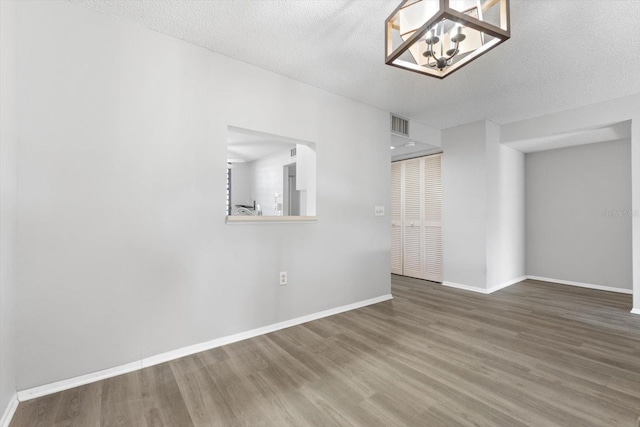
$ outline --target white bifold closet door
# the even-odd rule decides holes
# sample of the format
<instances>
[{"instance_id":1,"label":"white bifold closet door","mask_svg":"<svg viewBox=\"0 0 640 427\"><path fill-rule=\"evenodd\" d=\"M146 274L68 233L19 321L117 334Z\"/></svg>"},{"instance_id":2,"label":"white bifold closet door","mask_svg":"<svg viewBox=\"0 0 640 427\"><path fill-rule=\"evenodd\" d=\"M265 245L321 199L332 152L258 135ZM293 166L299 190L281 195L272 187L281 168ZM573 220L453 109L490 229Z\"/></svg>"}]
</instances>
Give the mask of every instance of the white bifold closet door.
<instances>
[{"instance_id":1,"label":"white bifold closet door","mask_svg":"<svg viewBox=\"0 0 640 427\"><path fill-rule=\"evenodd\" d=\"M423 212L421 200L421 195L423 192L423 185L424 181L421 177L422 173L422 159L411 159L404 162L404 188L403 195L404 197L402 222L403 226L403 274L407 276L422 278L423 256L422 222Z\"/></svg>"},{"instance_id":2,"label":"white bifold closet door","mask_svg":"<svg viewBox=\"0 0 640 427\"><path fill-rule=\"evenodd\" d=\"M391 167L391 207L390 211L391 219L391 273L402 275L403 269L403 261L402 230L401 226L402 222L402 213L401 209L402 193L402 171L403 167L401 162L394 162Z\"/></svg>"},{"instance_id":3,"label":"white bifold closet door","mask_svg":"<svg viewBox=\"0 0 640 427\"><path fill-rule=\"evenodd\" d=\"M442 154L429 156L392 163L391 230L391 267L392 273L439 282L442 282L442 226L441 221L442 199L442 173L441 168Z\"/></svg>"}]
</instances>

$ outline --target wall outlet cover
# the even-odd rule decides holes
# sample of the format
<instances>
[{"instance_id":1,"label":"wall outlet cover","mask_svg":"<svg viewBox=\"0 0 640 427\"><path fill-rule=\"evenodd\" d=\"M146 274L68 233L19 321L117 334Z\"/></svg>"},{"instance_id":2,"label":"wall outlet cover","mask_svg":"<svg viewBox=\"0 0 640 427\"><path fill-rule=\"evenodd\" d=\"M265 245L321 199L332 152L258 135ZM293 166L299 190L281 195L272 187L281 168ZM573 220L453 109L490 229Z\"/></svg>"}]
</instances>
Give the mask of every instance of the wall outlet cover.
<instances>
[{"instance_id":1,"label":"wall outlet cover","mask_svg":"<svg viewBox=\"0 0 640 427\"><path fill-rule=\"evenodd\" d=\"M385 212L385 207L383 206L375 206L375 216L384 216Z\"/></svg>"},{"instance_id":2,"label":"wall outlet cover","mask_svg":"<svg viewBox=\"0 0 640 427\"><path fill-rule=\"evenodd\" d=\"M284 272L280 272L279 281L280 286L283 286L287 284L287 273L285 270Z\"/></svg>"}]
</instances>

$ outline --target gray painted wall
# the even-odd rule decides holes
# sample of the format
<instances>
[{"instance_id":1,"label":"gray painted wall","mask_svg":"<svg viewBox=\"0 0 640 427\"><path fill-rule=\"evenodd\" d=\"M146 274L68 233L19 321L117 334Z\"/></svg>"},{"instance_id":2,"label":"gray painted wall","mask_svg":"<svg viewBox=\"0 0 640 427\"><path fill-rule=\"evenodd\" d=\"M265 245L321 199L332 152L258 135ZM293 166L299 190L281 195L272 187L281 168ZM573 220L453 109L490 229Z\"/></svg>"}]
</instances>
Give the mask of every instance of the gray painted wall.
<instances>
[{"instance_id":1,"label":"gray painted wall","mask_svg":"<svg viewBox=\"0 0 640 427\"><path fill-rule=\"evenodd\" d=\"M19 50L29 53L18 62L20 157L18 207L18 260L20 295L18 390L123 364L170 350L390 293L389 217L374 217L374 205L390 205L389 114L231 59L65 1L20 2L21 23L17 36ZM315 142L317 151L317 223L227 225L224 221L227 125ZM288 286L278 287L278 272L288 270Z\"/></svg>"},{"instance_id":2,"label":"gray painted wall","mask_svg":"<svg viewBox=\"0 0 640 427\"><path fill-rule=\"evenodd\" d=\"M15 359L15 293L16 289L15 260L17 168L17 142L15 124L15 47L13 42L14 20L13 3L1 1L0 6L0 419L16 390L15 383L16 374Z\"/></svg>"},{"instance_id":3,"label":"gray painted wall","mask_svg":"<svg viewBox=\"0 0 640 427\"><path fill-rule=\"evenodd\" d=\"M629 140L622 140L526 154L527 260L527 274L543 277L632 290L632 219L628 214L631 210L631 145Z\"/></svg>"},{"instance_id":4,"label":"gray painted wall","mask_svg":"<svg viewBox=\"0 0 640 427\"><path fill-rule=\"evenodd\" d=\"M500 129L498 125L492 122L487 122L487 202L487 289L497 288L519 279L523 279L526 274L525 231L525 154L519 151L505 146L500 143Z\"/></svg>"},{"instance_id":5,"label":"gray painted wall","mask_svg":"<svg viewBox=\"0 0 640 427\"><path fill-rule=\"evenodd\" d=\"M482 289L487 287L486 263L487 199L486 144L486 121L479 121L442 131L443 165L443 247L444 281Z\"/></svg>"},{"instance_id":6,"label":"gray painted wall","mask_svg":"<svg viewBox=\"0 0 640 427\"><path fill-rule=\"evenodd\" d=\"M525 274L524 211L524 154L500 144L500 129L498 125L489 121L479 121L442 131L443 165L443 236L444 282L484 292L489 291L518 279L522 279Z\"/></svg>"},{"instance_id":7,"label":"gray painted wall","mask_svg":"<svg viewBox=\"0 0 640 427\"><path fill-rule=\"evenodd\" d=\"M546 137L582 129L603 127L626 121L631 121L631 152L632 210L640 213L640 93L621 98L602 102L582 107L515 122L501 126L501 142L507 142L528 139ZM632 216L632 237L633 255L632 259L633 269L633 306L636 314L640 314L640 215Z\"/></svg>"}]
</instances>

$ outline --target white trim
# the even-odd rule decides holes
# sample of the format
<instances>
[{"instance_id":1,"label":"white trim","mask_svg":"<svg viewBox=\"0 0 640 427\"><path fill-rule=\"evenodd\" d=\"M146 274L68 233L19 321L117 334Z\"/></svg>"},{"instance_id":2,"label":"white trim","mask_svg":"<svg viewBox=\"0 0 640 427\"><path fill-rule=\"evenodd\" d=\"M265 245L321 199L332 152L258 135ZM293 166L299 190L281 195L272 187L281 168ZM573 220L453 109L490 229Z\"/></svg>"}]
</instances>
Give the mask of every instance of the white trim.
<instances>
[{"instance_id":1,"label":"white trim","mask_svg":"<svg viewBox=\"0 0 640 427\"><path fill-rule=\"evenodd\" d=\"M393 298L391 294L381 296L334 308L262 327L228 336L174 350L142 359L138 361L56 382L20 391L17 394L17 401L24 401L94 382L134 371L218 347L305 323L322 318L389 300Z\"/></svg>"},{"instance_id":2,"label":"white trim","mask_svg":"<svg viewBox=\"0 0 640 427\"><path fill-rule=\"evenodd\" d=\"M261 216L240 215L236 216L226 216L226 223L228 224L273 223L313 223L317 222L317 216Z\"/></svg>"},{"instance_id":3,"label":"white trim","mask_svg":"<svg viewBox=\"0 0 640 427\"><path fill-rule=\"evenodd\" d=\"M394 298L390 294L379 297L335 308L292 319L274 324L206 342L190 346L142 359L142 368L148 367L187 356L214 348L255 337L305 323L322 318L374 304Z\"/></svg>"},{"instance_id":4,"label":"white trim","mask_svg":"<svg viewBox=\"0 0 640 427\"><path fill-rule=\"evenodd\" d=\"M640 308L633 308L630 312L630 313L640 315Z\"/></svg>"},{"instance_id":5,"label":"white trim","mask_svg":"<svg viewBox=\"0 0 640 427\"><path fill-rule=\"evenodd\" d=\"M479 292L477 293L488 295L512 285L522 282L523 280L527 280L527 276L522 276L508 281L492 287L488 289L484 289L473 286L463 285L459 283L447 282L442 282L443 285L452 288L461 289L465 291Z\"/></svg>"},{"instance_id":6,"label":"white trim","mask_svg":"<svg viewBox=\"0 0 640 427\"><path fill-rule=\"evenodd\" d=\"M535 276L528 275L527 277L528 279L554 283L573 286L586 288L605 291L621 293L627 294L631 294L634 292L630 289L619 288L600 285L577 282L557 279Z\"/></svg>"},{"instance_id":7,"label":"white trim","mask_svg":"<svg viewBox=\"0 0 640 427\"><path fill-rule=\"evenodd\" d=\"M510 286L521 282L527 279L527 276L521 276L521 277L514 279L495 286L488 289L487 293L490 294L497 291Z\"/></svg>"},{"instance_id":8,"label":"white trim","mask_svg":"<svg viewBox=\"0 0 640 427\"><path fill-rule=\"evenodd\" d=\"M0 427L8 427L15 413L18 406L19 400L18 402L17 394L14 394L11 398L3 415L0 419Z\"/></svg>"},{"instance_id":9,"label":"white trim","mask_svg":"<svg viewBox=\"0 0 640 427\"><path fill-rule=\"evenodd\" d=\"M463 290L476 292L479 293L486 294L490 293L485 289L476 287L452 282L448 282L442 281L442 285L449 287L450 287Z\"/></svg>"},{"instance_id":10,"label":"white trim","mask_svg":"<svg viewBox=\"0 0 640 427\"><path fill-rule=\"evenodd\" d=\"M138 361L75 377L23 390L17 392L17 399L21 402L51 394L102 380L142 369L142 360Z\"/></svg>"}]
</instances>

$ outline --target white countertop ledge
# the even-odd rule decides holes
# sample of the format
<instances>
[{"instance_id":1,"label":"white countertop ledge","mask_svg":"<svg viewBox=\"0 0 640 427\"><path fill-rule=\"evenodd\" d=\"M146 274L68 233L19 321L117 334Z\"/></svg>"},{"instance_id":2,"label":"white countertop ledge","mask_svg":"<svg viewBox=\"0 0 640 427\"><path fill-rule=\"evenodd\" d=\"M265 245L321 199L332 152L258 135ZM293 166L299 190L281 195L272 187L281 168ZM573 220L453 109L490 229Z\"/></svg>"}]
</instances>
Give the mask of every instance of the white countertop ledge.
<instances>
[{"instance_id":1,"label":"white countertop ledge","mask_svg":"<svg viewBox=\"0 0 640 427\"><path fill-rule=\"evenodd\" d=\"M317 216L250 216L226 216L226 224L245 224L250 223L254 224L263 223L313 223L317 222Z\"/></svg>"}]
</instances>

